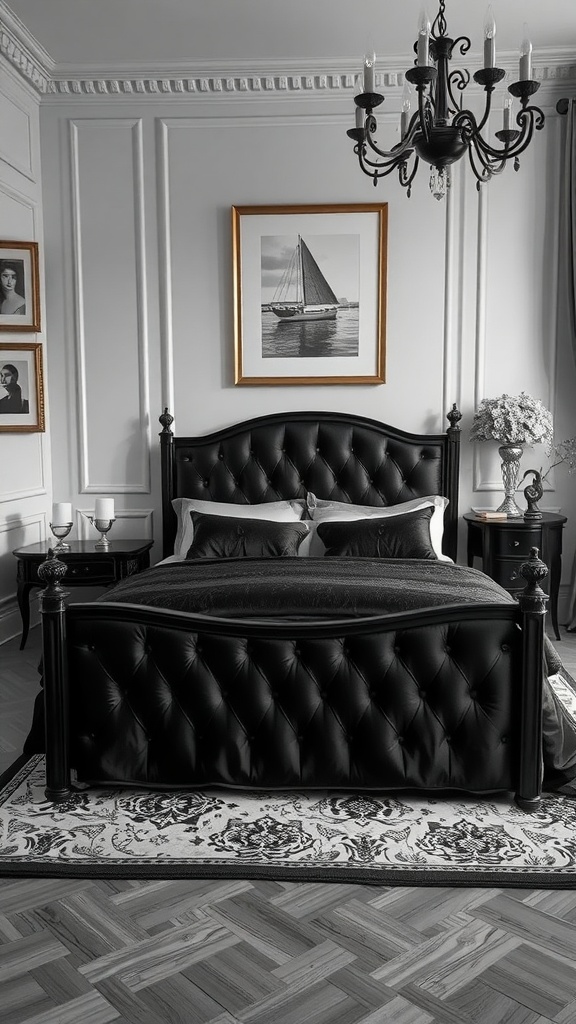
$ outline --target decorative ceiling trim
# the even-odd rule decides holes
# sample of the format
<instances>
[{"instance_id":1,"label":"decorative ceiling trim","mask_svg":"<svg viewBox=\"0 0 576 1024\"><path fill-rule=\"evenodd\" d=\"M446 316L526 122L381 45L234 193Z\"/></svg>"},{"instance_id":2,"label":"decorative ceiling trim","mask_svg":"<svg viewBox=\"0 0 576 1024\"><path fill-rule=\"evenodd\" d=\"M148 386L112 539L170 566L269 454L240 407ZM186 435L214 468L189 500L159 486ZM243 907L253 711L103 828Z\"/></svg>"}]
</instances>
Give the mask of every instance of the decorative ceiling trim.
<instances>
[{"instance_id":1,"label":"decorative ceiling trim","mask_svg":"<svg viewBox=\"0 0 576 1024\"><path fill-rule=\"evenodd\" d=\"M19 74L42 96L67 97L139 96L155 98L168 96L187 97L247 96L264 97L273 95L286 96L334 95L354 92L360 72L359 61L343 58L338 60L339 70L325 61L278 62L271 71L269 62L253 60L248 68L232 67L229 73L221 73L221 65L214 61L206 61L187 71L181 66L164 66L155 70L133 65L125 67L57 65L3 0L0 0L0 53ZM563 48L559 50L546 50L535 70L536 77L544 83L576 82L576 66L573 49ZM405 69L412 58L398 56L389 71L376 76L376 87L393 89L403 87ZM500 56L511 80L517 65L517 55L512 54Z\"/></svg>"}]
</instances>

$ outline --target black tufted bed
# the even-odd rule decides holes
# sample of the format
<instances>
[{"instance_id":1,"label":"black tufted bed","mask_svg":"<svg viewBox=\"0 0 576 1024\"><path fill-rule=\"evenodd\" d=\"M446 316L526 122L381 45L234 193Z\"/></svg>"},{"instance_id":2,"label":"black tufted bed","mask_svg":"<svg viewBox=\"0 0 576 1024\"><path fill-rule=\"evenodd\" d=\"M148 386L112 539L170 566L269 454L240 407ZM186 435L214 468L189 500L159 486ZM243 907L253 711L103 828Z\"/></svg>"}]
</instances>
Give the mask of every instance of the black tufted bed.
<instances>
[{"instance_id":1,"label":"black tufted bed","mask_svg":"<svg viewBox=\"0 0 576 1024\"><path fill-rule=\"evenodd\" d=\"M278 414L253 419L203 437L175 438L167 410L161 418L163 560L151 569L126 580L96 602L65 607L57 566L46 561L42 599L47 747L47 795L56 801L67 798L72 768L80 782L161 787L314 788L365 791L423 788L428 790L513 791L520 807L537 808L541 790L545 603L538 581L544 568L535 558L526 565L527 588L519 604L479 571L456 565L460 415L454 406L446 433L419 436L358 416L323 412Z\"/></svg>"}]
</instances>

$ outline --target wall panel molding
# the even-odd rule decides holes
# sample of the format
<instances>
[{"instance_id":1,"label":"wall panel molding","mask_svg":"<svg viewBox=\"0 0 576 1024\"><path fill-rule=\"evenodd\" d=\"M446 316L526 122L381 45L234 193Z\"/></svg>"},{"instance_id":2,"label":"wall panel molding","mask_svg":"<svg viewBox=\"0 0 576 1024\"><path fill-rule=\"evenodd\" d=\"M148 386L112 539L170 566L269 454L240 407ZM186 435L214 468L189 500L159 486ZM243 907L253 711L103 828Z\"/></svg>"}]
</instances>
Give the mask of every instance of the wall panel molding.
<instances>
[{"instance_id":1,"label":"wall panel molding","mask_svg":"<svg viewBox=\"0 0 576 1024\"><path fill-rule=\"evenodd\" d=\"M150 457L149 354L145 243L144 190L144 167L141 119L108 119L97 118L70 121L71 176L72 186L72 227L75 255L74 263L75 293L75 334L78 370L79 432L78 450L81 493L104 493L117 494L150 493ZM88 244L83 228L82 189L80 162L81 133L101 129L114 133L118 131L129 132L131 137L132 161L133 218L135 270L135 310L137 341L137 364L139 403L138 418L141 441L140 458L130 465L130 474L137 470L136 477L122 483L112 480L95 479L90 465L90 448L98 442L89 423L89 381L87 368L86 305L86 284L83 271L83 256ZM108 359L112 365L114 360L108 354Z\"/></svg>"},{"instance_id":2,"label":"wall panel molding","mask_svg":"<svg viewBox=\"0 0 576 1024\"><path fill-rule=\"evenodd\" d=\"M116 510L116 519L108 536L109 540L131 538L135 537L152 540L154 536L153 531L153 520L154 510L149 508L129 509ZM91 540L95 542L99 539L99 535L95 528L90 522L88 517L93 516L95 510L91 508L75 509L75 532L78 539L84 541Z\"/></svg>"}]
</instances>

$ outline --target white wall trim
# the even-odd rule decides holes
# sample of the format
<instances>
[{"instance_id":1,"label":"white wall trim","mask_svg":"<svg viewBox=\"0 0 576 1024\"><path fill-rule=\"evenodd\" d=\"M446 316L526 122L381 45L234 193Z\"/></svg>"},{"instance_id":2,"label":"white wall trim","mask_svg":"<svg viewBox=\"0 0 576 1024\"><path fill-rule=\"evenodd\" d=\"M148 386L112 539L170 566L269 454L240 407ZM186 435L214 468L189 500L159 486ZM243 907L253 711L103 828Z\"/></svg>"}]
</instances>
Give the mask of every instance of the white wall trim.
<instances>
[{"instance_id":1,"label":"white wall trim","mask_svg":"<svg viewBox=\"0 0 576 1024\"><path fill-rule=\"evenodd\" d=\"M151 66L136 62L127 62L121 65L56 63L4 0L0 0L0 52L21 77L41 96L65 99L72 97L132 96L156 98L169 95L181 98L227 96L288 96L292 97L311 95L332 96L343 93L353 94L360 69L359 56L314 60L294 59L271 61L262 59L231 64L224 70L222 60L195 61L193 65L174 61ZM573 48L567 47L541 49L535 73L542 82L563 83L576 80L576 65ZM408 53L391 58L387 72L376 75L376 87L401 89L404 82L404 72L412 63L414 56ZM513 80L517 66L517 52L499 52L499 62Z\"/></svg>"},{"instance_id":2,"label":"white wall trim","mask_svg":"<svg viewBox=\"0 0 576 1024\"><path fill-rule=\"evenodd\" d=\"M153 518L154 510L150 508L140 508L138 509L127 509L115 510L116 521L111 530L109 536L110 541L114 539L113 535L114 529L118 535L119 524L128 521L138 523L138 534L131 534L149 540L153 540ZM97 531L90 521L94 514L94 507L75 509L76 523L76 532L79 540L98 540Z\"/></svg>"},{"instance_id":3,"label":"white wall trim","mask_svg":"<svg viewBox=\"0 0 576 1024\"><path fill-rule=\"evenodd\" d=\"M149 392L149 343L145 256L144 171L142 119L97 119L70 121L72 205L72 231L74 242L74 270L76 301L75 306L76 343L78 363L79 433L79 493L151 493L150 464L151 430ZM102 481L92 482L89 462L86 357L86 342L84 326L84 287L81 256L82 252L78 138L79 129L93 125L132 130L134 198L134 218L136 265L136 305L138 350L140 426L147 443L142 447L141 481L121 484Z\"/></svg>"},{"instance_id":4,"label":"white wall trim","mask_svg":"<svg viewBox=\"0 0 576 1024\"><path fill-rule=\"evenodd\" d=\"M162 409L167 408L174 416L175 398L173 339L172 278L171 253L172 249L170 217L170 189L169 156L168 152L170 123L164 120L159 120L157 127L158 140L157 155L158 226L159 257L162 277L160 292L160 353L161 367Z\"/></svg>"}]
</instances>

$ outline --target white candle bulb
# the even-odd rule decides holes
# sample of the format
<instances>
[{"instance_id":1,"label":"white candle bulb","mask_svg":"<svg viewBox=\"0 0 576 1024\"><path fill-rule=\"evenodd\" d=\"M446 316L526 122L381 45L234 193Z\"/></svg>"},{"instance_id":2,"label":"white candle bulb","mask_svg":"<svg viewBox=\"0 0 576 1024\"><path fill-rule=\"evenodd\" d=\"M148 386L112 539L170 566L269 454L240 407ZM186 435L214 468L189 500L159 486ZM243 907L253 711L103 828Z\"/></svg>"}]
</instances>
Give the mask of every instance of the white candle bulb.
<instances>
[{"instance_id":1,"label":"white candle bulb","mask_svg":"<svg viewBox=\"0 0 576 1024\"><path fill-rule=\"evenodd\" d=\"M411 105L412 92L409 81L405 79L402 97L401 126L401 138L404 138L407 133L410 121Z\"/></svg>"},{"instance_id":2,"label":"white candle bulb","mask_svg":"<svg viewBox=\"0 0 576 1024\"><path fill-rule=\"evenodd\" d=\"M54 502L52 508L52 526L64 526L70 524L72 521L72 507L71 503L61 502Z\"/></svg>"},{"instance_id":3,"label":"white candle bulb","mask_svg":"<svg viewBox=\"0 0 576 1024\"><path fill-rule=\"evenodd\" d=\"M421 67L429 66L429 46L431 26L429 17L426 10L423 10L420 17L418 33L417 52L417 64Z\"/></svg>"},{"instance_id":4,"label":"white candle bulb","mask_svg":"<svg viewBox=\"0 0 576 1024\"><path fill-rule=\"evenodd\" d=\"M519 81L530 81L532 78L532 44L529 37L527 24L525 22L524 27L524 35L520 46L519 77Z\"/></svg>"},{"instance_id":5,"label":"white candle bulb","mask_svg":"<svg viewBox=\"0 0 576 1024\"><path fill-rule=\"evenodd\" d=\"M513 103L513 98L510 94L506 94L504 99L503 114L503 129L508 131L511 127L511 119Z\"/></svg>"},{"instance_id":6,"label":"white candle bulb","mask_svg":"<svg viewBox=\"0 0 576 1024\"><path fill-rule=\"evenodd\" d=\"M365 93L374 93L375 89L375 62L376 60L374 52L367 52L364 58L364 83L363 87Z\"/></svg>"},{"instance_id":7,"label":"white candle bulb","mask_svg":"<svg viewBox=\"0 0 576 1024\"><path fill-rule=\"evenodd\" d=\"M356 106L355 117L355 125L357 129L364 129L364 112L362 108Z\"/></svg>"},{"instance_id":8,"label":"white candle bulb","mask_svg":"<svg viewBox=\"0 0 576 1024\"><path fill-rule=\"evenodd\" d=\"M491 4L487 10L484 26L484 68L495 68L495 46L496 26Z\"/></svg>"},{"instance_id":9,"label":"white candle bulb","mask_svg":"<svg viewBox=\"0 0 576 1024\"><path fill-rule=\"evenodd\" d=\"M108 521L114 519L114 499L110 498L99 498L95 500L95 506L94 519L100 521Z\"/></svg>"}]
</instances>

